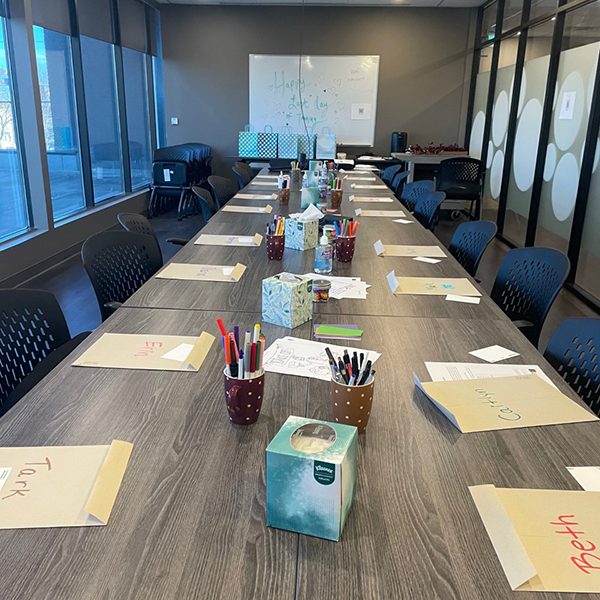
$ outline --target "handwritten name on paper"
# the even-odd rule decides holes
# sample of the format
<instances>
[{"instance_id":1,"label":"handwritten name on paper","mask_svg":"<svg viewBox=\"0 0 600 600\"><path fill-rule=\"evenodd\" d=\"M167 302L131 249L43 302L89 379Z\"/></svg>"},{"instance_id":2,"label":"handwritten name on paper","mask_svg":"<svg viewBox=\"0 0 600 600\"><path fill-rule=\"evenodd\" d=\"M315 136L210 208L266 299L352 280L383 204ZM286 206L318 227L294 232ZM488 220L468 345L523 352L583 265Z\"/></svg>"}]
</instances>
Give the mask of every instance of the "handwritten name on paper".
<instances>
[{"instance_id":1,"label":"handwritten name on paper","mask_svg":"<svg viewBox=\"0 0 600 600\"><path fill-rule=\"evenodd\" d=\"M579 536L585 536L585 532L574 530L571 526L580 526L575 519L575 515L572 514L568 515L558 515L557 521L553 521L548 524L565 527L561 530L555 530L555 534L571 536L570 545L581 553L570 556L570 559L574 566L584 573L589 575L591 570L596 570L600 569L600 554L593 554L598 550L598 546L589 540L581 541Z\"/></svg>"},{"instance_id":2,"label":"handwritten name on paper","mask_svg":"<svg viewBox=\"0 0 600 600\"><path fill-rule=\"evenodd\" d=\"M509 421L516 421L521 419L521 415L510 408L502 404L494 398L495 394L488 392L484 389L480 388L476 388L477 397L492 408L498 408L499 410L498 418Z\"/></svg>"},{"instance_id":3,"label":"handwritten name on paper","mask_svg":"<svg viewBox=\"0 0 600 600\"><path fill-rule=\"evenodd\" d=\"M52 470L51 460L46 456L43 462L38 462L24 463L25 467L20 470L17 476L17 480L12 484L16 487L8 491L12 492L0 499L3 501L14 496L19 496L23 497L27 492L31 491L29 487L29 481L28 477L31 477L36 474L38 470L30 467L34 466L38 466L42 465L46 467L48 471ZM16 488L17 485L21 487Z\"/></svg>"},{"instance_id":4,"label":"handwritten name on paper","mask_svg":"<svg viewBox=\"0 0 600 600\"><path fill-rule=\"evenodd\" d=\"M133 355L136 357L146 357L151 355L158 349L162 348L164 344L160 341L147 340L142 348L141 348Z\"/></svg>"}]
</instances>

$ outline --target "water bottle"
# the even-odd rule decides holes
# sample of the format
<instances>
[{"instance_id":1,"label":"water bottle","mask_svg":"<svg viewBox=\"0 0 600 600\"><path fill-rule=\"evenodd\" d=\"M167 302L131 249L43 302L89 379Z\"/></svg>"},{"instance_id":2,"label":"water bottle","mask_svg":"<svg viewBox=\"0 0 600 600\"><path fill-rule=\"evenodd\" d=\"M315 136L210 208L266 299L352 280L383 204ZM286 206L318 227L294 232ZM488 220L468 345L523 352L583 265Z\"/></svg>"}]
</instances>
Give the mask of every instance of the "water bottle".
<instances>
[{"instance_id":1,"label":"water bottle","mask_svg":"<svg viewBox=\"0 0 600 600\"><path fill-rule=\"evenodd\" d=\"M328 237L325 233L320 239L319 244L315 251L314 273L327 274L332 272L333 266L333 247Z\"/></svg>"}]
</instances>

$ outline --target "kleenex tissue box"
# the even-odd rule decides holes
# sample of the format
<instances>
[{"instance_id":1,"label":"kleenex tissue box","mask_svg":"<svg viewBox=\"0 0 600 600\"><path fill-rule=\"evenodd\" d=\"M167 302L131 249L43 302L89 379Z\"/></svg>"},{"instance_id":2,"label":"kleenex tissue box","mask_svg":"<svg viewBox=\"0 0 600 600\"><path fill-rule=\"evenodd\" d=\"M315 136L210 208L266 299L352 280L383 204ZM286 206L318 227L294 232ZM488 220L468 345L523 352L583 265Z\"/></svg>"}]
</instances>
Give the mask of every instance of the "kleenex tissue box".
<instances>
[{"instance_id":1,"label":"kleenex tissue box","mask_svg":"<svg viewBox=\"0 0 600 600\"><path fill-rule=\"evenodd\" d=\"M266 452L267 526L288 530L335 541L339 540L353 501L357 467L357 427L290 416L267 447Z\"/></svg>"},{"instance_id":2,"label":"kleenex tissue box","mask_svg":"<svg viewBox=\"0 0 600 600\"><path fill-rule=\"evenodd\" d=\"M293 329L312 318L312 281L289 273L281 273L272 277L267 278L262 281L262 321Z\"/></svg>"},{"instance_id":3,"label":"kleenex tissue box","mask_svg":"<svg viewBox=\"0 0 600 600\"><path fill-rule=\"evenodd\" d=\"M293 218L288 218L285 222L285 247L298 250L306 250L316 248L318 240L318 228L319 224L317 220L303 222Z\"/></svg>"}]
</instances>

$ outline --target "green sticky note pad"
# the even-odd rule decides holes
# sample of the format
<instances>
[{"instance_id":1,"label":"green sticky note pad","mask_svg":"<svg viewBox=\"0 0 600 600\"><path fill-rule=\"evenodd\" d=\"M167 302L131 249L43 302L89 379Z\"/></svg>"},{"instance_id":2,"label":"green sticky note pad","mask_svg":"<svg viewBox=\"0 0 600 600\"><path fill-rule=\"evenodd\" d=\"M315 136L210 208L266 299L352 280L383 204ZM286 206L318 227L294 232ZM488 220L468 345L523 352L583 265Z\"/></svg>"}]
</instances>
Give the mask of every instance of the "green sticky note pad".
<instances>
[{"instance_id":1,"label":"green sticky note pad","mask_svg":"<svg viewBox=\"0 0 600 600\"><path fill-rule=\"evenodd\" d=\"M315 329L315 333L319 335L335 335L347 337L352 338L360 338L363 334L363 330L359 329L348 328L333 326L324 325L320 325Z\"/></svg>"}]
</instances>

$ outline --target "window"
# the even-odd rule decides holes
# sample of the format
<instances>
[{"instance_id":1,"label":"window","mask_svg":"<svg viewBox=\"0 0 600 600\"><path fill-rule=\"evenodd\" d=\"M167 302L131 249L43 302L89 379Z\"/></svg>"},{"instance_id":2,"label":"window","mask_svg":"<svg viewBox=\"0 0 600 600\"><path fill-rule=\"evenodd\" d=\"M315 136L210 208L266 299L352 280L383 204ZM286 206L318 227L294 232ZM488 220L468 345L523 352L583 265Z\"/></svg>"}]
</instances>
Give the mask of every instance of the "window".
<instances>
[{"instance_id":1,"label":"window","mask_svg":"<svg viewBox=\"0 0 600 600\"><path fill-rule=\"evenodd\" d=\"M81 41L86 111L91 158L94 199L96 203L124 193L123 167L116 83L114 48L112 44L81 35Z\"/></svg>"},{"instance_id":2,"label":"window","mask_svg":"<svg viewBox=\"0 0 600 600\"><path fill-rule=\"evenodd\" d=\"M130 156L132 189L138 189L148 184L151 180L152 160L152 153L150 133L151 125L146 64L146 55L141 52L127 48L123 48L123 61L129 152Z\"/></svg>"},{"instance_id":3,"label":"window","mask_svg":"<svg viewBox=\"0 0 600 600\"><path fill-rule=\"evenodd\" d=\"M24 187L23 171L20 156L12 91L11 86L9 58L7 50L5 30L5 19L0 16L0 182L0 241L15 236L29 230L29 217Z\"/></svg>"},{"instance_id":4,"label":"window","mask_svg":"<svg viewBox=\"0 0 600 600\"><path fill-rule=\"evenodd\" d=\"M481 28L481 33L480 42L485 43L486 41L494 39L496 31L497 4L495 2L483 9L483 14Z\"/></svg>"},{"instance_id":5,"label":"window","mask_svg":"<svg viewBox=\"0 0 600 600\"><path fill-rule=\"evenodd\" d=\"M52 200L53 215L55 221L83 210L86 206L83 188L72 65L70 36L34 25L34 37L45 139Z\"/></svg>"}]
</instances>

